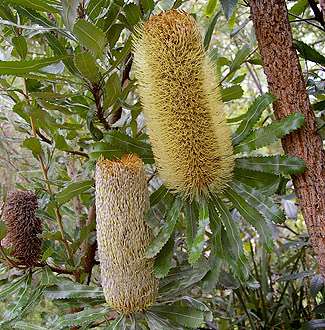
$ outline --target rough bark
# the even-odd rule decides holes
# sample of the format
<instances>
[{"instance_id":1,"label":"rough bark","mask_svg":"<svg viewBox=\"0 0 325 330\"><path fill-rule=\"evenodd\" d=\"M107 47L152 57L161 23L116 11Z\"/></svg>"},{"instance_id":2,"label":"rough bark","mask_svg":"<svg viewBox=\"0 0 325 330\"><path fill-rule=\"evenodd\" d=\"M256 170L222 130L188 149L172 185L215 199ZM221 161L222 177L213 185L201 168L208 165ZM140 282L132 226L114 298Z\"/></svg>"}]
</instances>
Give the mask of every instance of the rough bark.
<instances>
[{"instance_id":1,"label":"rough bark","mask_svg":"<svg viewBox=\"0 0 325 330\"><path fill-rule=\"evenodd\" d=\"M303 128L282 139L282 145L285 152L290 155L300 157L306 162L307 170L302 174L293 176L293 182L309 234L310 240L318 259L320 272L325 279L325 188L324 155L322 141L316 130L315 117L306 91L306 87L298 57L293 45L293 41L285 0L250 0L252 18L254 25L259 48L270 91L278 99L274 104L275 116L279 119L285 117L294 112L301 112L305 117L305 124Z\"/></svg>"}]
</instances>

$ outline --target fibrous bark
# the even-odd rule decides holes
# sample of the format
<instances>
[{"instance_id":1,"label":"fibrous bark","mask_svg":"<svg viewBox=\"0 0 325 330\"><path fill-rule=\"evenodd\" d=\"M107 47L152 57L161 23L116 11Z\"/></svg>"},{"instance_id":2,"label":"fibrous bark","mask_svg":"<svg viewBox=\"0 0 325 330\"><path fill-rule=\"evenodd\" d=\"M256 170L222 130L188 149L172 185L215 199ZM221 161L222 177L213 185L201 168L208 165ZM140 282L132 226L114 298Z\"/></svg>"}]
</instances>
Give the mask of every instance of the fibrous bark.
<instances>
[{"instance_id":1,"label":"fibrous bark","mask_svg":"<svg viewBox=\"0 0 325 330\"><path fill-rule=\"evenodd\" d=\"M321 139L316 130L315 116L311 107L307 93L304 79L298 57L293 45L293 41L285 0L250 0L252 18L254 25L259 48L270 91L277 99L274 105L275 116L280 119L294 112L301 112L305 117L305 124L303 128L289 135L282 139L283 150L288 154L302 158L306 164L306 171L302 174L293 176L293 182L309 234L312 245L317 256L321 275L325 276L325 190L324 153Z\"/></svg>"}]
</instances>

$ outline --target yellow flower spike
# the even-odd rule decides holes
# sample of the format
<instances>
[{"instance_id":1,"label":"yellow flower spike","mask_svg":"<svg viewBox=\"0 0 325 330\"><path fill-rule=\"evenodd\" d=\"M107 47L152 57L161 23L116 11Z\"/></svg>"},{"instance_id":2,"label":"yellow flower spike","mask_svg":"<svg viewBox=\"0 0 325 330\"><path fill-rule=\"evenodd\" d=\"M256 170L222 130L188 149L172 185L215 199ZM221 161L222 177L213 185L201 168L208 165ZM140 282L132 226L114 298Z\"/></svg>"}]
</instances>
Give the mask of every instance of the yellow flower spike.
<instances>
[{"instance_id":1,"label":"yellow flower spike","mask_svg":"<svg viewBox=\"0 0 325 330\"><path fill-rule=\"evenodd\" d=\"M149 196L145 174L142 161L136 155L128 155L119 160L113 161L101 159L97 162L96 171L96 212L98 249L101 271L102 285L107 303L116 310L124 314L128 314L146 309L155 302L158 289L158 282L155 278L153 273L154 259L145 259L145 251L154 236L145 221L145 215L149 207Z\"/></svg>"},{"instance_id":2,"label":"yellow flower spike","mask_svg":"<svg viewBox=\"0 0 325 330\"><path fill-rule=\"evenodd\" d=\"M205 51L198 25L192 16L182 11L171 10L152 17L140 27L140 31L134 43L134 51L135 73L137 78L140 97L142 103L148 131L159 173L168 188L191 198L221 192L231 178L234 165L234 161L230 129L227 127L213 68Z\"/></svg>"}]
</instances>

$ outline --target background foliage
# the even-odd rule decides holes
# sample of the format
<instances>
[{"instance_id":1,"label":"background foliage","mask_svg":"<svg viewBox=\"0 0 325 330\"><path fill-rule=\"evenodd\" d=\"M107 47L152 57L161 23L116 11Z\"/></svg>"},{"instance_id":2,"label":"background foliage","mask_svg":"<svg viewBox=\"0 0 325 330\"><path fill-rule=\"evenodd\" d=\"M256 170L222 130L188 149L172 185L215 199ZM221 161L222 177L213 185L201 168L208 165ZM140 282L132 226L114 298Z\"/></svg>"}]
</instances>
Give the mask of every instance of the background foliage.
<instances>
[{"instance_id":1,"label":"background foliage","mask_svg":"<svg viewBox=\"0 0 325 330\"><path fill-rule=\"evenodd\" d=\"M44 223L42 265L31 272L15 268L9 269L4 262L0 269L1 329L62 329L72 327L118 329L130 328L179 329L203 327L213 329L291 329L325 327L322 279L318 276L303 221L299 212L289 175L304 170L300 160L282 157L260 158L254 157L281 154L279 138L302 125L304 120L298 116L276 123L271 110L272 96L268 94L246 1L233 0L187 1L160 1L142 0L138 2L97 0L43 1L5 0L0 6L0 79L1 97L0 148L1 198L5 200L7 192L15 188L35 190L39 198L39 215ZM151 148L147 136L132 70L132 37L136 25L153 14L170 8L182 8L192 13L202 27L205 46L216 67L229 124L232 128L235 151L244 159L237 159L235 177L231 192L207 205L180 205L179 199L166 191L156 174ZM95 225L92 214L94 199L94 164L99 155L114 158L130 152L139 154L146 164L151 194L150 223L157 236L147 254L158 255L155 272L161 279L159 304L145 314L126 320L107 308L100 286L99 268L97 258L90 272L85 271L85 251L95 242ZM291 23L313 107L317 116L319 131L323 135L325 102L324 91L324 22L318 21L307 0L288 1ZM247 213L256 230L243 219L242 213ZM210 228L204 222L207 212L210 216ZM213 222L220 215L223 223ZM190 235L190 228L194 227L196 235ZM170 311L177 311L179 315L176 319ZM1 238L6 234L0 229ZM223 242L217 240L227 236Z\"/></svg>"}]
</instances>

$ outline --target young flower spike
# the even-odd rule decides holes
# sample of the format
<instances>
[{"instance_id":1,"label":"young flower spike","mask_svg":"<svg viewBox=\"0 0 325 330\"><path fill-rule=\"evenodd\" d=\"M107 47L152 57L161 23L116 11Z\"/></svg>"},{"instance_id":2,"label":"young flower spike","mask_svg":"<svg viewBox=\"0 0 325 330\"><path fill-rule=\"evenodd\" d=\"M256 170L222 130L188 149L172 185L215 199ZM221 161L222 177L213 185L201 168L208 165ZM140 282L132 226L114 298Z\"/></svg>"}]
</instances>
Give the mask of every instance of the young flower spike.
<instances>
[{"instance_id":1,"label":"young flower spike","mask_svg":"<svg viewBox=\"0 0 325 330\"><path fill-rule=\"evenodd\" d=\"M205 51L198 25L192 16L182 11L171 10L152 17L139 28L139 32L134 44L134 52L135 72L138 82L140 98L143 106L147 127L159 173L168 188L192 198L199 195L207 195L220 192L224 189L232 174L234 162L230 131L227 127L213 68Z\"/></svg>"},{"instance_id":2,"label":"young flower spike","mask_svg":"<svg viewBox=\"0 0 325 330\"><path fill-rule=\"evenodd\" d=\"M37 197L32 191L16 191L9 194L3 209L3 218L7 228L7 234L2 242L3 246L12 248L12 254L19 262L19 264L31 267L35 265L39 260L42 242L38 235L42 233L42 227L41 220L36 216L35 212L38 206Z\"/></svg>"},{"instance_id":3,"label":"young flower spike","mask_svg":"<svg viewBox=\"0 0 325 330\"><path fill-rule=\"evenodd\" d=\"M149 207L149 196L146 177L141 159L134 155L128 155L119 160L114 161L108 160L98 160L96 170L96 184L97 236L102 283L106 300L109 305L119 312L127 314L143 310L155 302L158 289L158 283L153 274L154 260L145 258L145 251L154 236L145 221L145 215Z\"/></svg>"}]
</instances>

